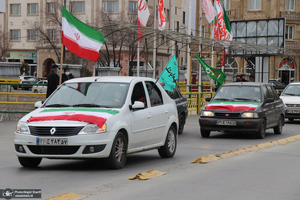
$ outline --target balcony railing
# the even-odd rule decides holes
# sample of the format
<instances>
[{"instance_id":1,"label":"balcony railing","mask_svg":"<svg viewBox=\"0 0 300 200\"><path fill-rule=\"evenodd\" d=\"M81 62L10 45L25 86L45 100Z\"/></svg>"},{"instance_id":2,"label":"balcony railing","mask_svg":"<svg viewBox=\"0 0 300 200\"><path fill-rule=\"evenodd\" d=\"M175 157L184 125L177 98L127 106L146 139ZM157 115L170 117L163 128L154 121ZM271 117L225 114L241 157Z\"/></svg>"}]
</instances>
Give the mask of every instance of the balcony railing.
<instances>
[{"instance_id":1,"label":"balcony railing","mask_svg":"<svg viewBox=\"0 0 300 200\"><path fill-rule=\"evenodd\" d=\"M300 20L300 12L295 12L285 11L281 11L280 14L281 17L284 17L288 20Z\"/></svg>"}]
</instances>

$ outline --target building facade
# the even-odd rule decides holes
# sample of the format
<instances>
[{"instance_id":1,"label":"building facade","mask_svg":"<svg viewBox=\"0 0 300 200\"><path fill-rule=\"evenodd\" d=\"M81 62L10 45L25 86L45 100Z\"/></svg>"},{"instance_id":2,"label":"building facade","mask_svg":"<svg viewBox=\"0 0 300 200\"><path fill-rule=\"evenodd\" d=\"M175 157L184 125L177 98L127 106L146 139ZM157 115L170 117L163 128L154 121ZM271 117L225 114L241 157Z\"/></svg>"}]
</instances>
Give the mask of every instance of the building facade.
<instances>
[{"instance_id":1,"label":"building facade","mask_svg":"<svg viewBox=\"0 0 300 200\"><path fill-rule=\"evenodd\" d=\"M240 56L226 57L225 72L234 74L239 73L245 73L249 74L249 79L252 81L261 81L266 82L270 79L279 79L282 83L287 84L293 81L299 81L300 79L299 67L300 61L299 57L300 55L300 1L292 0L220 0L221 3L224 3L226 11L230 21L243 21L247 24L257 22L257 30L265 28L260 25L260 20L270 21L272 19L279 19L284 18L285 24L283 28L284 34L284 49L293 51L293 55L266 55L265 57L261 57L248 55L244 57ZM202 26L205 31L205 37L209 37L211 33L211 25L207 23L204 13L202 16ZM220 54L216 57L216 61L215 65L218 67L221 61L221 56ZM266 59L267 63L259 69L259 61L264 59ZM267 27L268 32L266 34L272 35L272 30ZM211 52L203 52L205 56L205 53L209 54ZM199 27L200 22L198 22Z\"/></svg>"}]
</instances>

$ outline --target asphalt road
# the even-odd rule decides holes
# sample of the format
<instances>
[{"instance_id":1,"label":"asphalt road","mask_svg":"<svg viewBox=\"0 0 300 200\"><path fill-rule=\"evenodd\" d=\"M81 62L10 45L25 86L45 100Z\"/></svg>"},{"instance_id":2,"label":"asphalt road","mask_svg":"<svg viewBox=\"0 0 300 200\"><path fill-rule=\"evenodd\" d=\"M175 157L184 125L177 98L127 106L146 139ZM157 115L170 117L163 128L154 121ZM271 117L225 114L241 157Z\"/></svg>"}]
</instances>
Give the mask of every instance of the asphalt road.
<instances>
[{"instance_id":1,"label":"asphalt road","mask_svg":"<svg viewBox=\"0 0 300 200\"><path fill-rule=\"evenodd\" d=\"M174 158L168 159L161 159L156 150L129 155L125 168L118 170L109 170L104 167L102 161L60 160L50 160L44 159L39 167L35 169L26 169L21 167L15 156L13 142L15 126L17 122L13 121L0 122L0 189L10 188L15 189L42 189L42 200L63 194L75 193L86 199L92 200L127 199L133 200L138 199L148 200L157 199L213 199L237 200L270 199L275 200L290 199L300 200L300 175L299 171L300 161L300 140L286 144L282 144L269 148L257 151L245 153L205 164L191 163L196 158L212 154L214 155L232 150L239 149L271 141L275 141L299 134L300 121L289 122L284 126L282 135L274 135L272 129L268 130L265 139L257 139L251 134L226 134L213 132L210 138L201 138L199 130L198 116L189 116L184 132L178 139L178 148ZM147 180L127 180L132 176L150 170L156 170L167 173L165 175ZM73 199L64 195L59 199Z\"/></svg>"}]
</instances>

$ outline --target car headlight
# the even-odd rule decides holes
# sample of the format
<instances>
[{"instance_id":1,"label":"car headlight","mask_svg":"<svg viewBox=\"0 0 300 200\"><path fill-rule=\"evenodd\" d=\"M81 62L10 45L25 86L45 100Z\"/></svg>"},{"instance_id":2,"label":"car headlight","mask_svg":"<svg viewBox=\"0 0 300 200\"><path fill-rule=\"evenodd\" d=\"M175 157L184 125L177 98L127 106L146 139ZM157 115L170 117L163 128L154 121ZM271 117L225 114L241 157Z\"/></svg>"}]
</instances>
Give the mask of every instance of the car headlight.
<instances>
[{"instance_id":1,"label":"car headlight","mask_svg":"<svg viewBox=\"0 0 300 200\"><path fill-rule=\"evenodd\" d=\"M106 132L106 124L102 125L102 127L97 126L99 125L93 124L89 124L87 125L81 130L79 134L94 134Z\"/></svg>"},{"instance_id":2,"label":"car headlight","mask_svg":"<svg viewBox=\"0 0 300 200\"><path fill-rule=\"evenodd\" d=\"M27 123L25 122L18 122L16 129L16 133L25 134L30 134L30 131Z\"/></svg>"},{"instance_id":3,"label":"car headlight","mask_svg":"<svg viewBox=\"0 0 300 200\"><path fill-rule=\"evenodd\" d=\"M213 112L211 111L202 111L201 114L201 116L207 117L211 117L215 116Z\"/></svg>"},{"instance_id":4,"label":"car headlight","mask_svg":"<svg viewBox=\"0 0 300 200\"><path fill-rule=\"evenodd\" d=\"M258 114L254 112L246 112L242 114L241 117L242 118L258 118Z\"/></svg>"}]
</instances>

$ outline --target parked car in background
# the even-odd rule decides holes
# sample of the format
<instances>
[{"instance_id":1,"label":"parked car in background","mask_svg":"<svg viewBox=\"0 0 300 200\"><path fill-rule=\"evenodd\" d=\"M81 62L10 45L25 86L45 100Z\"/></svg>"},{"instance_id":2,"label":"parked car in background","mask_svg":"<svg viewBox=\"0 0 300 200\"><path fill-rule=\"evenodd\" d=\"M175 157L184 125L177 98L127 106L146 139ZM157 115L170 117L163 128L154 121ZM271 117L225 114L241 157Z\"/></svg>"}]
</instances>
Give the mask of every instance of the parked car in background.
<instances>
[{"instance_id":1,"label":"parked car in background","mask_svg":"<svg viewBox=\"0 0 300 200\"><path fill-rule=\"evenodd\" d=\"M300 119L300 82L294 82L289 84L288 84L284 90L281 94L280 98L282 99L284 104L285 104L285 118L288 118L289 121L293 121L295 119Z\"/></svg>"},{"instance_id":2,"label":"parked car in background","mask_svg":"<svg viewBox=\"0 0 300 200\"><path fill-rule=\"evenodd\" d=\"M278 93L281 93L284 89L286 86L282 83L275 79L269 79L269 83L272 85L275 90L278 90Z\"/></svg>"},{"instance_id":3,"label":"parked car in background","mask_svg":"<svg viewBox=\"0 0 300 200\"><path fill-rule=\"evenodd\" d=\"M42 85L36 85L32 86L32 92L35 93L46 93L47 91L47 80L41 80L36 83L38 84L44 84Z\"/></svg>"},{"instance_id":4,"label":"parked car in background","mask_svg":"<svg viewBox=\"0 0 300 200\"><path fill-rule=\"evenodd\" d=\"M264 138L266 129L273 128L275 134L281 134L284 121L285 114L283 101L279 97L273 87L267 83L243 82L236 82L222 85L210 101L205 107L201 110L199 122L200 126L200 130L202 137L209 137L211 131L233 131L242 133L244 132L255 133L257 138Z\"/></svg>"},{"instance_id":5,"label":"parked car in background","mask_svg":"<svg viewBox=\"0 0 300 200\"><path fill-rule=\"evenodd\" d=\"M25 167L37 167L43 158L62 159L95 159L104 158L107 166L111 168L122 168L126 162L127 154L154 149L158 149L159 155L163 158L169 158L173 157L176 151L178 134L178 121L176 104L168 95L160 84L155 84L155 79L143 77L106 76L102 77L91 77L71 79L61 85L44 103L38 101L35 105L36 109L20 119L17 125L14 142L15 146L15 151L21 165Z\"/></svg>"},{"instance_id":6,"label":"parked car in background","mask_svg":"<svg viewBox=\"0 0 300 200\"><path fill-rule=\"evenodd\" d=\"M179 87L176 87L172 90L174 91L166 91L171 98L176 102L178 114L179 127L178 134L182 134L183 132L185 123L188 116L188 105L187 98L183 95L181 93L178 88Z\"/></svg>"},{"instance_id":7,"label":"parked car in background","mask_svg":"<svg viewBox=\"0 0 300 200\"><path fill-rule=\"evenodd\" d=\"M36 78L33 76L19 76L20 82L20 84L24 83L22 82L31 78ZM16 91L17 87L17 86L13 86L13 87ZM20 86L19 87L20 89Z\"/></svg>"},{"instance_id":8,"label":"parked car in background","mask_svg":"<svg viewBox=\"0 0 300 200\"><path fill-rule=\"evenodd\" d=\"M20 86L22 88L20 89L28 90L32 89L33 85L29 85L31 84L37 84L38 81L42 79L39 78L34 77L30 78L29 78L22 81L22 82L20 83L25 84ZM24 85L26 84L28 84L28 85Z\"/></svg>"}]
</instances>

